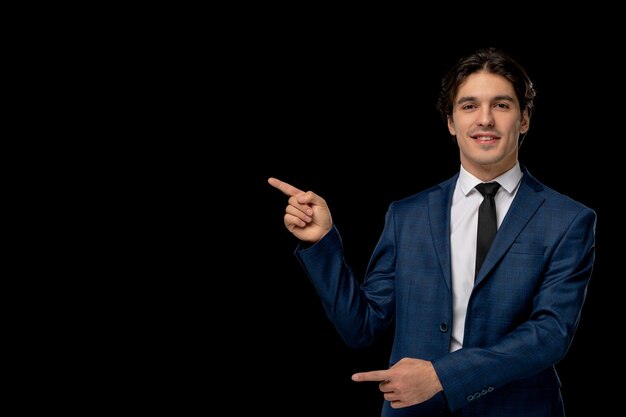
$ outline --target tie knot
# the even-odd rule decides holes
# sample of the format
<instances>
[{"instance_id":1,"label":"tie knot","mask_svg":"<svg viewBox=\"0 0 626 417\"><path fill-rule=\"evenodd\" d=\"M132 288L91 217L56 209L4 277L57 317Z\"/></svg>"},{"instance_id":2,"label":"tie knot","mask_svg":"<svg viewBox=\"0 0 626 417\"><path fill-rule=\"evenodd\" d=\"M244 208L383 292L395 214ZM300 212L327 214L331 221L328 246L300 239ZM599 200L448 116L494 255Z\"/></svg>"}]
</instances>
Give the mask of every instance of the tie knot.
<instances>
[{"instance_id":1,"label":"tie knot","mask_svg":"<svg viewBox=\"0 0 626 417\"><path fill-rule=\"evenodd\" d=\"M492 182L490 183L481 183L475 186L476 189L484 196L495 196L495 195L501 185L497 182Z\"/></svg>"}]
</instances>

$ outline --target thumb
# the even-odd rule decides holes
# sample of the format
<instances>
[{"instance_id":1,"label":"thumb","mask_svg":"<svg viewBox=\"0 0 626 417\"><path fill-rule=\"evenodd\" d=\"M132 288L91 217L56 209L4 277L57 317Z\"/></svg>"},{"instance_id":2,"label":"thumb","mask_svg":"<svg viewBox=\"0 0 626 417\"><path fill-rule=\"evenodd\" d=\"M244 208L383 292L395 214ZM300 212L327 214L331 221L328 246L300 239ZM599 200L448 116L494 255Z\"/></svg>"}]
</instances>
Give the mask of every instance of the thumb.
<instances>
[{"instance_id":1,"label":"thumb","mask_svg":"<svg viewBox=\"0 0 626 417\"><path fill-rule=\"evenodd\" d=\"M356 382L378 381L384 381L390 379L388 378L389 370L378 370L374 371L366 372L356 373L352 375L352 380Z\"/></svg>"},{"instance_id":2,"label":"thumb","mask_svg":"<svg viewBox=\"0 0 626 417\"><path fill-rule=\"evenodd\" d=\"M321 205L323 206L326 204L324 199L318 195L311 191L309 191L297 196L297 199L298 203L303 204Z\"/></svg>"}]
</instances>

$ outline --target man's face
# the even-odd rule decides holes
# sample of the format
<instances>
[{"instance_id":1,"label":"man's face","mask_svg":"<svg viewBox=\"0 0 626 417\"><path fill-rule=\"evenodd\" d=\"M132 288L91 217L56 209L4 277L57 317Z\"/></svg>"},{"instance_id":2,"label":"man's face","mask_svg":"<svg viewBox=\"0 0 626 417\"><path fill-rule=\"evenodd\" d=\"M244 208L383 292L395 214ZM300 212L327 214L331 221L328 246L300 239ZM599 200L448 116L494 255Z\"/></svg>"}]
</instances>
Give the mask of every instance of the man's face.
<instances>
[{"instance_id":1,"label":"man's face","mask_svg":"<svg viewBox=\"0 0 626 417\"><path fill-rule=\"evenodd\" d=\"M519 135L525 133L529 126L529 118L527 112L522 115L519 103L512 84L505 78L497 74L481 71L470 75L460 86L454 99L452 116L448 118L448 126L450 133L456 137L459 148L461 162L464 168L480 179L489 180L513 167L517 161Z\"/></svg>"}]
</instances>

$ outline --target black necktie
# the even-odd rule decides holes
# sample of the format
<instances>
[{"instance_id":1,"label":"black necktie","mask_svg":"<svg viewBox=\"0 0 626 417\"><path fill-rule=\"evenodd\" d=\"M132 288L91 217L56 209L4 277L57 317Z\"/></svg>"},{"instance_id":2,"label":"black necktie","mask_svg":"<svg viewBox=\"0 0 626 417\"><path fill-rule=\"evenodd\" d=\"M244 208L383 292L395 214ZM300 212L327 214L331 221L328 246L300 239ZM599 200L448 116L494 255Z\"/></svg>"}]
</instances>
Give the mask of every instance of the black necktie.
<instances>
[{"instance_id":1,"label":"black necktie","mask_svg":"<svg viewBox=\"0 0 626 417\"><path fill-rule=\"evenodd\" d=\"M479 208L478 219L477 245L476 250L476 263L475 274L477 275L493 240L497 230L497 222L495 201L494 197L500 186L498 182L484 183L478 184L475 188L485 197Z\"/></svg>"}]
</instances>

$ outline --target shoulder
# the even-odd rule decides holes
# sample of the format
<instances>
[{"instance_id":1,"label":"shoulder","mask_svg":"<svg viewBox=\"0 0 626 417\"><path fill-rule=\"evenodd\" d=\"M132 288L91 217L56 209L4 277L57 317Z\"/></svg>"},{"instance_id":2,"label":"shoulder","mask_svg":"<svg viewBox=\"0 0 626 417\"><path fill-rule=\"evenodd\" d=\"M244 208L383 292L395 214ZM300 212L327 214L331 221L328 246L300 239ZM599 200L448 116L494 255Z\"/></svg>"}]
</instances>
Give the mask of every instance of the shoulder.
<instances>
[{"instance_id":1,"label":"shoulder","mask_svg":"<svg viewBox=\"0 0 626 417\"><path fill-rule=\"evenodd\" d=\"M406 211L413 211L428 206L430 202L449 198L454 190L458 176L458 174L451 178L438 184L401 199L395 201L390 204L390 210L399 212Z\"/></svg>"},{"instance_id":2,"label":"shoulder","mask_svg":"<svg viewBox=\"0 0 626 417\"><path fill-rule=\"evenodd\" d=\"M532 189L543 198L543 208L553 211L561 213L561 216L567 217L572 216L587 215L595 218L595 211L591 208L569 196L562 193L536 180L526 169L522 178L522 186L530 187Z\"/></svg>"}]
</instances>

